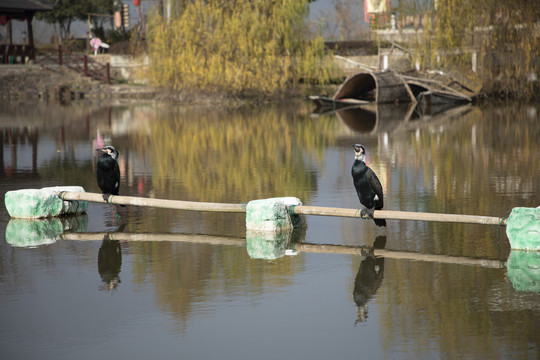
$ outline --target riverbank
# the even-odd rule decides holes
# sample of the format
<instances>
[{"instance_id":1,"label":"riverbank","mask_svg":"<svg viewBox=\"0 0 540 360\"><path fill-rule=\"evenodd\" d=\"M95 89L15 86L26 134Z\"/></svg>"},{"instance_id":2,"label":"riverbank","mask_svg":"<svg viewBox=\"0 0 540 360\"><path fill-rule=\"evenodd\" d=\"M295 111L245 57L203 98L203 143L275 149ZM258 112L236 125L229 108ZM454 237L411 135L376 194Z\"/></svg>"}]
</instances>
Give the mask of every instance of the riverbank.
<instances>
[{"instance_id":1,"label":"riverbank","mask_svg":"<svg viewBox=\"0 0 540 360\"><path fill-rule=\"evenodd\" d=\"M18 102L39 101L67 103L76 100L82 99L99 101L128 99L139 100L153 100L160 92L150 86L123 84L114 84L108 85L84 76L66 67L56 66L43 67L38 65L0 65L0 101L14 103Z\"/></svg>"},{"instance_id":2,"label":"riverbank","mask_svg":"<svg viewBox=\"0 0 540 360\"><path fill-rule=\"evenodd\" d=\"M31 65L0 65L0 103L11 103L46 102L66 104L75 101L85 101L116 104L138 102L165 102L186 103L202 105L228 105L237 106L249 100L230 96L226 94L182 93L154 87L149 85L129 83L125 81L108 84L94 80L64 66L45 66Z\"/></svg>"}]
</instances>

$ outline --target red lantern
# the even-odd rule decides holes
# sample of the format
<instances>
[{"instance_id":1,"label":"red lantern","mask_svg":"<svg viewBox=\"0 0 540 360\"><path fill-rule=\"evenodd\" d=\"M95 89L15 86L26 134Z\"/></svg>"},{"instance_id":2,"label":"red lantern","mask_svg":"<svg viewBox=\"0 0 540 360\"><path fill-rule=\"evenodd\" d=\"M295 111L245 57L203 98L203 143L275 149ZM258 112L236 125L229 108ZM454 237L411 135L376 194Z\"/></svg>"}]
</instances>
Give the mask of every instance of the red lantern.
<instances>
[{"instance_id":1,"label":"red lantern","mask_svg":"<svg viewBox=\"0 0 540 360\"><path fill-rule=\"evenodd\" d=\"M120 11L115 11L114 16L114 23L116 28L121 28L122 26L122 15Z\"/></svg>"},{"instance_id":2,"label":"red lantern","mask_svg":"<svg viewBox=\"0 0 540 360\"><path fill-rule=\"evenodd\" d=\"M133 0L133 5L136 6L140 6L140 0Z\"/></svg>"}]
</instances>

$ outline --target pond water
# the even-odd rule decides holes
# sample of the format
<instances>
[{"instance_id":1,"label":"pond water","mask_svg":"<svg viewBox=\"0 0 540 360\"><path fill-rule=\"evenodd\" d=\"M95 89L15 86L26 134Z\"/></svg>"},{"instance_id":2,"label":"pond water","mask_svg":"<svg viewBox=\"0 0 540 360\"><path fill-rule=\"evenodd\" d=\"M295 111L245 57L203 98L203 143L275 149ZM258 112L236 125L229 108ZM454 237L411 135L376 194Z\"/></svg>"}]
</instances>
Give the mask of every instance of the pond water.
<instances>
[{"instance_id":1,"label":"pond water","mask_svg":"<svg viewBox=\"0 0 540 360\"><path fill-rule=\"evenodd\" d=\"M376 227L371 220L306 215L304 227L295 230L289 243L274 251L257 252L245 228L245 214L182 211L91 203L86 214L63 220L69 231L56 237L41 233L37 224L33 237L8 230L15 225L4 206L0 209L0 344L2 359L182 358L186 359L367 358L404 359L528 359L540 357L540 279L531 279L527 286L515 284L516 269L507 269L504 262L513 255L503 226L388 220L386 228ZM361 143L367 148L367 161L381 179L385 193L385 209L507 217L513 207L540 206L540 104L518 104L463 107L439 114L419 114L396 106L316 115L310 102L296 102L289 106L240 109L206 109L144 104L102 107L84 103L62 107L50 105L4 106L0 115L1 140L0 189L3 200L6 191L62 185L79 185L89 192L99 192L95 178L95 147L110 143L120 151L121 195L167 199L244 204L250 200L293 195L307 205L347 208L360 207L349 173L354 160L353 143ZM387 256L374 256L373 246L386 249Z\"/></svg>"}]
</instances>

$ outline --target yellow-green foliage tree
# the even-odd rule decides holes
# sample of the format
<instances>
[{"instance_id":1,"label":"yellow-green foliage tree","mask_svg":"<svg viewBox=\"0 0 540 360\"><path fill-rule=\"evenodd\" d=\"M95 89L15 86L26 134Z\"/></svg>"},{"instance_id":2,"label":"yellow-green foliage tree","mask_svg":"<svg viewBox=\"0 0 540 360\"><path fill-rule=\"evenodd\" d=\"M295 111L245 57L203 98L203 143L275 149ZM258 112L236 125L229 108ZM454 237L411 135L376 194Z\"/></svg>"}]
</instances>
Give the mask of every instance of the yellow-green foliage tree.
<instances>
[{"instance_id":1,"label":"yellow-green foliage tree","mask_svg":"<svg viewBox=\"0 0 540 360\"><path fill-rule=\"evenodd\" d=\"M483 36L476 36L480 50L480 67L479 71L484 87L491 90L491 92L510 96L534 97L539 87L538 80L534 81L535 77L539 76L540 64L540 25L538 21L540 17L540 5L537 1L519 0L510 1L498 0L486 0L483 4L483 13L487 14L484 29L490 30Z\"/></svg>"},{"instance_id":2,"label":"yellow-green foliage tree","mask_svg":"<svg viewBox=\"0 0 540 360\"><path fill-rule=\"evenodd\" d=\"M196 0L192 2L182 2L174 16L166 20L159 16L152 16L149 26L149 50L152 62L151 77L156 84L177 90L227 93L232 95L251 96L275 96L295 90L298 83L306 79L320 83L327 83L336 71L325 52L323 40L320 36L310 41L304 38L304 21L308 11L308 0L258 0L244 1Z\"/></svg>"},{"instance_id":3,"label":"yellow-green foliage tree","mask_svg":"<svg viewBox=\"0 0 540 360\"><path fill-rule=\"evenodd\" d=\"M538 89L538 80L535 80L540 69L540 27L537 22L540 17L540 8L537 1L521 0L479 0L475 1L463 0L441 0L433 10L430 22L424 26L425 36L419 41L417 55L425 66L455 70L474 77L479 81L484 92L498 95L522 97L533 97ZM476 72L472 73L473 54L476 54Z\"/></svg>"}]
</instances>

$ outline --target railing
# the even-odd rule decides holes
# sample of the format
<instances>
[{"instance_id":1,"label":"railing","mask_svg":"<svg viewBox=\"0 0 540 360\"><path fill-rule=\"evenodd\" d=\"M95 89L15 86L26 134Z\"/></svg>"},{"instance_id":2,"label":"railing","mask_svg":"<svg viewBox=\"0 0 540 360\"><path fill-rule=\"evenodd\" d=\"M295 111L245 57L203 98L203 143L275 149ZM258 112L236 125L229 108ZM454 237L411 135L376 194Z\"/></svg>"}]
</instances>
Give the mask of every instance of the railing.
<instances>
[{"instance_id":1,"label":"railing","mask_svg":"<svg viewBox=\"0 0 540 360\"><path fill-rule=\"evenodd\" d=\"M103 64L94 60L86 55L77 54L73 54L68 51L63 49L61 45L58 48L56 53L45 56L36 61L36 64L46 65L47 64L56 64L70 68L85 75L110 84L111 83L110 70L110 63Z\"/></svg>"},{"instance_id":2,"label":"railing","mask_svg":"<svg viewBox=\"0 0 540 360\"><path fill-rule=\"evenodd\" d=\"M27 59L35 59L35 48L30 45L20 45L0 44L0 64L15 64L19 63L23 64L26 63Z\"/></svg>"}]
</instances>

